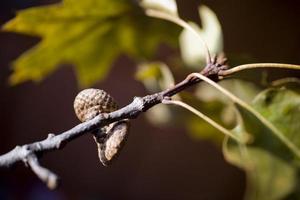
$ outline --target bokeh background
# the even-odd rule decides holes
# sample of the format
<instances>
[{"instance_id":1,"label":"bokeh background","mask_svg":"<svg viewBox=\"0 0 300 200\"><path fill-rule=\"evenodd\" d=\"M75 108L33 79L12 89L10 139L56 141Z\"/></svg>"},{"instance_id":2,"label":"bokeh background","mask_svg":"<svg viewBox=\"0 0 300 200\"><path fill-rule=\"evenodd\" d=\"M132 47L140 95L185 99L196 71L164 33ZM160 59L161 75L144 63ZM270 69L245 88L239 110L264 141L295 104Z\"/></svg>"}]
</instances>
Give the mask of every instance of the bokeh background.
<instances>
[{"instance_id":1,"label":"bokeh background","mask_svg":"<svg viewBox=\"0 0 300 200\"><path fill-rule=\"evenodd\" d=\"M91 136L87 135L68 144L63 150L50 153L43 157L42 164L57 173L62 179L61 187L54 191L49 191L31 171L21 165L9 170L0 169L0 199L109 199L204 199L215 200L219 199L238 200L243 198L245 187L245 176L242 171L226 163L219 148L208 141L192 139L184 127L159 127L151 125L143 115L132 122L130 137L120 157L109 167L104 167L98 162L96 147ZM0 32L0 154L7 152L18 144L23 144L43 139L50 133L59 133L72 127L78 123L72 107L74 98L79 91L72 68L68 66L63 67L40 83L33 83L29 82L15 86L9 86L8 79L11 72L10 63L24 51L38 42L39 39L17 34ZM233 0L224 1L220 0L180 0L177 1L182 17L200 22L197 13L197 6L201 3L209 6L217 15L222 25L223 30L226 53L246 55L257 62L278 62L300 64L300 1L288 0L249 0L245 1ZM142 96L148 94L142 84L134 80L135 63L123 55L114 65L107 79L93 86L108 91L117 101L122 106L130 102L134 96ZM0 21L1 25L12 18L17 10L31 6L47 4L55 1L47 0L1 0L0 7ZM162 48L157 55L162 58L167 54L168 49Z\"/></svg>"}]
</instances>

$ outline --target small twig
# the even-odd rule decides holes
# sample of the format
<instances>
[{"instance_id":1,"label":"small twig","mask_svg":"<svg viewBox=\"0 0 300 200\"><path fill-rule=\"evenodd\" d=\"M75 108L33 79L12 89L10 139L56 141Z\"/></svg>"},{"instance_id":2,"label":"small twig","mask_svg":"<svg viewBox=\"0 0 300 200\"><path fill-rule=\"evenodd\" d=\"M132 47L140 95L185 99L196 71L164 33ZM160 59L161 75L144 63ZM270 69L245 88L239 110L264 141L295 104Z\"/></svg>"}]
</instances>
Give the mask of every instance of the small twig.
<instances>
[{"instance_id":1,"label":"small twig","mask_svg":"<svg viewBox=\"0 0 300 200\"><path fill-rule=\"evenodd\" d=\"M205 121L210 124L221 132L230 137L238 142L243 143L247 142L238 137L233 133L229 130L219 124L204 114L200 112L200 111L185 103L181 101L175 100L164 99L162 102L164 104L171 104L175 105L180 106L192 112L196 115L203 119Z\"/></svg>"},{"instance_id":2,"label":"small twig","mask_svg":"<svg viewBox=\"0 0 300 200\"><path fill-rule=\"evenodd\" d=\"M220 75L223 76L233 75L233 74L244 70L258 68L272 68L287 69L291 69L300 70L300 65L287 64L277 63L255 63L251 64L248 64L240 65L224 71L220 72Z\"/></svg>"},{"instance_id":3,"label":"small twig","mask_svg":"<svg viewBox=\"0 0 300 200\"><path fill-rule=\"evenodd\" d=\"M27 157L27 162L35 174L44 182L45 182L49 189L54 189L57 187L58 183L58 176L49 170L41 166L36 155L32 154L31 155Z\"/></svg>"}]
</instances>

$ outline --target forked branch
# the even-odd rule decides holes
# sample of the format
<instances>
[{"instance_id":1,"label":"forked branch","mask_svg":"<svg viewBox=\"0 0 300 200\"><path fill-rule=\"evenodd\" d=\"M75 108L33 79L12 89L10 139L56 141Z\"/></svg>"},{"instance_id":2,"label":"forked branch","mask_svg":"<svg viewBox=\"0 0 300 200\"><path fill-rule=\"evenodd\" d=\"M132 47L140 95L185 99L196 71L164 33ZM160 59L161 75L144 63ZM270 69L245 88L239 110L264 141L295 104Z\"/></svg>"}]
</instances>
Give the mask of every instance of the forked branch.
<instances>
[{"instance_id":1,"label":"forked branch","mask_svg":"<svg viewBox=\"0 0 300 200\"><path fill-rule=\"evenodd\" d=\"M27 166L29 166L38 177L51 189L56 188L58 184L58 176L49 170L41 166L38 159L47 152L61 149L69 142L85 134L90 133L102 127L114 122L124 119L133 119L139 116L143 112L145 112L152 107L160 103L170 103L177 104L169 100L174 95L203 80L213 82L216 88L215 83L225 77L243 69L239 66L228 70L226 64L226 59L219 59L213 58L206 66L199 75L199 73L193 73L189 75L182 81L170 88L160 92L142 97L135 97L131 103L120 109L110 113L102 113L90 120L79 124L71 129L57 135L49 134L47 138L43 140L21 146L17 146L12 150L7 153L0 156L0 168L8 168L22 161ZM225 133L223 129L217 125L211 122L208 118L203 118L215 127ZM203 116L198 112L193 112L196 114ZM262 63L259 67L265 67ZM231 136L231 132L226 133ZM300 67L296 66L298 70ZM239 139L237 138L232 136L235 139Z\"/></svg>"},{"instance_id":2,"label":"forked branch","mask_svg":"<svg viewBox=\"0 0 300 200\"><path fill-rule=\"evenodd\" d=\"M131 103L120 109L110 113L103 113L88 121L80 124L71 129L57 135L49 134L47 138L43 140L29 144L18 146L6 154L0 156L0 167L7 168L12 166L19 162L25 163L25 165L30 167L36 175L52 189L58 185L58 177L54 173L40 165L38 158L42 155L47 152L61 149L69 142L85 134L90 133L102 127L114 122L124 119L133 119L139 116L141 113L146 111L157 104L161 103L164 98L172 96L199 82L202 79L188 75L185 79L169 89L154 94L141 97L135 97ZM217 81L218 73L225 69L225 65L212 62L205 67L203 71L203 75Z\"/></svg>"}]
</instances>

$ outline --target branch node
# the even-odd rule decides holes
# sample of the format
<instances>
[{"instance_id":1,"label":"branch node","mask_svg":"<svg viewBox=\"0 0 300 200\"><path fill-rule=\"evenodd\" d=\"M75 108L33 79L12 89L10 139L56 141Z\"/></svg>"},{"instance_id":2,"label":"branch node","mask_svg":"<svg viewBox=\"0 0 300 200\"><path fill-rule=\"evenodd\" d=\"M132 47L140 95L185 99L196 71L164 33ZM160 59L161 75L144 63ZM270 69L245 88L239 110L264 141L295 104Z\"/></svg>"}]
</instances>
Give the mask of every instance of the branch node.
<instances>
[{"instance_id":1,"label":"branch node","mask_svg":"<svg viewBox=\"0 0 300 200\"><path fill-rule=\"evenodd\" d=\"M29 155L33 153L30 148L29 145L25 145L22 147L18 148L19 153L20 151L20 156L22 159L22 160L25 164L27 167L28 157L31 156Z\"/></svg>"},{"instance_id":2,"label":"branch node","mask_svg":"<svg viewBox=\"0 0 300 200\"><path fill-rule=\"evenodd\" d=\"M164 104L168 101L171 101L172 99L172 97L166 96L165 95L162 101L163 105Z\"/></svg>"},{"instance_id":3,"label":"branch node","mask_svg":"<svg viewBox=\"0 0 300 200\"><path fill-rule=\"evenodd\" d=\"M227 58L223 55L221 54L219 57L215 56L211 59L211 63L210 61L206 66L201 72L201 74L211 79L216 82L222 79L224 71L228 69L228 65L226 64L227 62Z\"/></svg>"}]
</instances>

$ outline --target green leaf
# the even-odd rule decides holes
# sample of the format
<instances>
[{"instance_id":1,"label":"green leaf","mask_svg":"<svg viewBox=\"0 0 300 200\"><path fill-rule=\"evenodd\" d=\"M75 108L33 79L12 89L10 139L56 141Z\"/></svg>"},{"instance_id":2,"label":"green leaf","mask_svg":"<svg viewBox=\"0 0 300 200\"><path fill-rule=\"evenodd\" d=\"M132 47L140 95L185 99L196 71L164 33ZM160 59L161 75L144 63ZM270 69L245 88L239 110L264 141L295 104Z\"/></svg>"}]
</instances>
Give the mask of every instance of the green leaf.
<instances>
[{"instance_id":1,"label":"green leaf","mask_svg":"<svg viewBox=\"0 0 300 200\"><path fill-rule=\"evenodd\" d=\"M260 113L263 118L259 118L238 105L236 105L243 119L243 126L247 132L254 136L254 140L253 145L259 146L269 151L280 158L290 161L291 160L299 160L300 144L300 135L297 133L300 129L300 125L298 122L300 118L300 94L284 87L280 88L271 88L259 94L255 99L252 105L254 109Z\"/></svg>"},{"instance_id":2,"label":"green leaf","mask_svg":"<svg viewBox=\"0 0 300 200\"><path fill-rule=\"evenodd\" d=\"M260 94L256 98L253 103L255 109L259 111L266 118L291 141L298 147L300 147L300 136L299 134L300 124L298 123L300 118L300 94L284 87L279 88L272 88L265 91Z\"/></svg>"},{"instance_id":3,"label":"green leaf","mask_svg":"<svg viewBox=\"0 0 300 200\"><path fill-rule=\"evenodd\" d=\"M202 29L196 24L191 22L189 23L198 33L202 37L206 43L211 53L216 54L223 52L223 38L221 26L216 15L212 10L205 6L200 6L198 10L199 10L199 14L201 18L202 24ZM181 32L179 44L180 42L180 48L183 61L188 65L192 67L196 67L198 69L200 64L204 62L206 58L205 48L202 44L201 40L197 36L186 29Z\"/></svg>"},{"instance_id":4,"label":"green leaf","mask_svg":"<svg viewBox=\"0 0 300 200\"><path fill-rule=\"evenodd\" d=\"M189 117L186 121L187 128L189 132L189 134L193 139L202 140L209 140L218 146L221 146L222 142L224 138L224 134L223 134L214 127L209 124L198 117L192 117L194 118Z\"/></svg>"},{"instance_id":5,"label":"green leaf","mask_svg":"<svg viewBox=\"0 0 300 200\"><path fill-rule=\"evenodd\" d=\"M116 58L122 54L126 54L138 60L146 59L152 56L160 43L165 42L172 45L176 45L179 29L172 24L145 16L142 9L132 1L126 0L117 0L113 1L105 0L65 0L61 3L42 7L31 8L18 12L17 16L3 27L4 30L17 32L42 37L42 41L37 45L20 56L13 64L14 73L11 77L11 82L15 84L29 80L39 81L55 70L62 64L73 64L79 81L80 85L85 86L90 85L104 78Z\"/></svg>"},{"instance_id":6,"label":"green leaf","mask_svg":"<svg viewBox=\"0 0 300 200\"><path fill-rule=\"evenodd\" d=\"M149 63L143 63L139 64L138 68L135 75L136 79L142 82L145 86L147 90L153 93L156 92L167 89L175 84L175 81L172 73L167 65L161 62L151 62Z\"/></svg>"},{"instance_id":7,"label":"green leaf","mask_svg":"<svg viewBox=\"0 0 300 200\"><path fill-rule=\"evenodd\" d=\"M245 200L279 200L285 197L295 189L296 181L296 168L288 163L266 151L260 148L252 147L246 147L238 144L234 141L228 138L224 142L223 152L225 157L227 161L245 170L247 177L247 188L245 196Z\"/></svg>"},{"instance_id":8,"label":"green leaf","mask_svg":"<svg viewBox=\"0 0 300 200\"><path fill-rule=\"evenodd\" d=\"M221 118L225 125L231 125L230 129L234 126L231 126L235 123L236 119L236 112L232 102L230 99L226 98L226 96L218 91L211 88L211 86L206 84L200 83L196 88L195 95L199 100L204 101L200 104L204 104L207 105L214 101L223 104L223 107L218 108L219 110L217 113L215 110L215 114L217 114L219 118ZM219 85L229 90L235 95L239 97L242 101L247 102L247 103L252 101L254 97L258 94L259 90L258 89L254 84L247 82L239 80L234 80L228 79L230 80L226 80L219 82Z\"/></svg>"},{"instance_id":9,"label":"green leaf","mask_svg":"<svg viewBox=\"0 0 300 200\"><path fill-rule=\"evenodd\" d=\"M299 92L283 87L268 89L258 94L251 105L261 116L255 115L242 107L236 104L242 119L235 130L236 134L243 134L247 133L253 136L253 142L247 146L242 145L230 140L224 142L223 150L225 158L230 162L244 169L247 173L249 186L249 190L247 194L248 199L281 199L293 191L296 187L297 174L299 169L299 163L300 135L299 136L300 125L299 121L300 117L300 96Z\"/></svg>"}]
</instances>

